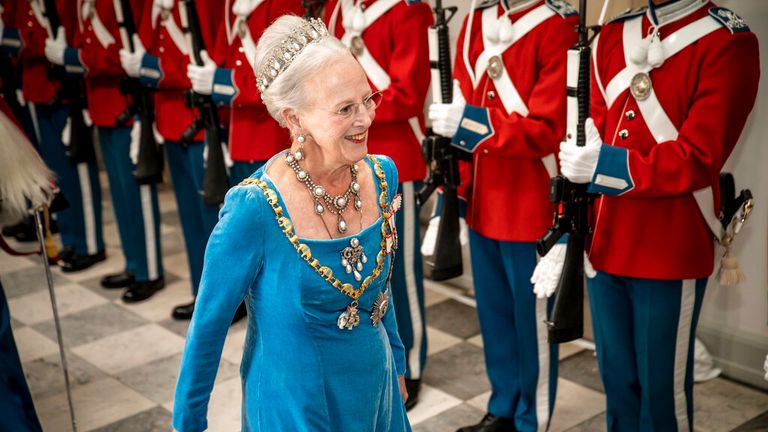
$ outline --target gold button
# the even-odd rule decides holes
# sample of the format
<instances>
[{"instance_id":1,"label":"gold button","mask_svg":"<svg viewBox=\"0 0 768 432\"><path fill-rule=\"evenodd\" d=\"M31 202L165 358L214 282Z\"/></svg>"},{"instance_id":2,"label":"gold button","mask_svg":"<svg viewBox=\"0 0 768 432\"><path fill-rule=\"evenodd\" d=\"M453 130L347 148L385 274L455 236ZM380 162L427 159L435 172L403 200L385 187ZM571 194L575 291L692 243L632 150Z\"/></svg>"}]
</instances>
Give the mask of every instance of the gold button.
<instances>
[{"instance_id":1,"label":"gold button","mask_svg":"<svg viewBox=\"0 0 768 432\"><path fill-rule=\"evenodd\" d=\"M496 95L494 91L492 90L488 92L487 95L488 100L492 100L495 99Z\"/></svg>"},{"instance_id":2,"label":"gold button","mask_svg":"<svg viewBox=\"0 0 768 432\"><path fill-rule=\"evenodd\" d=\"M243 53L244 51L244 47L241 46L238 48L238 52Z\"/></svg>"},{"instance_id":3,"label":"gold button","mask_svg":"<svg viewBox=\"0 0 768 432\"><path fill-rule=\"evenodd\" d=\"M488 150L487 149L483 149L483 154L488 154Z\"/></svg>"},{"instance_id":4,"label":"gold button","mask_svg":"<svg viewBox=\"0 0 768 432\"><path fill-rule=\"evenodd\" d=\"M87 29L88 31L92 31L93 29L91 25L88 25Z\"/></svg>"},{"instance_id":5,"label":"gold button","mask_svg":"<svg viewBox=\"0 0 768 432\"><path fill-rule=\"evenodd\" d=\"M236 103L236 108L242 108L242 104L238 103L237 105Z\"/></svg>"},{"instance_id":6,"label":"gold button","mask_svg":"<svg viewBox=\"0 0 768 432\"><path fill-rule=\"evenodd\" d=\"M633 120L635 117L635 112L632 110L628 110L625 114L626 119L629 120Z\"/></svg>"},{"instance_id":7,"label":"gold button","mask_svg":"<svg viewBox=\"0 0 768 432\"><path fill-rule=\"evenodd\" d=\"M90 37L86 37L85 42L88 44L92 43L91 42L91 38Z\"/></svg>"},{"instance_id":8,"label":"gold button","mask_svg":"<svg viewBox=\"0 0 768 432\"><path fill-rule=\"evenodd\" d=\"M30 9L28 12L29 17L30 16L33 16L34 14L34 12Z\"/></svg>"},{"instance_id":9,"label":"gold button","mask_svg":"<svg viewBox=\"0 0 768 432\"><path fill-rule=\"evenodd\" d=\"M164 39L164 35L162 33L159 35L159 39L163 40Z\"/></svg>"},{"instance_id":10,"label":"gold button","mask_svg":"<svg viewBox=\"0 0 768 432\"><path fill-rule=\"evenodd\" d=\"M33 25L31 21L29 21L28 20L27 25L29 28L33 27Z\"/></svg>"},{"instance_id":11,"label":"gold button","mask_svg":"<svg viewBox=\"0 0 768 432\"><path fill-rule=\"evenodd\" d=\"M242 65L242 61L240 60L236 60L235 64L237 65L235 66L240 66Z\"/></svg>"},{"instance_id":12,"label":"gold button","mask_svg":"<svg viewBox=\"0 0 768 432\"><path fill-rule=\"evenodd\" d=\"M159 51L160 53L164 53L165 50L164 47L159 47Z\"/></svg>"},{"instance_id":13,"label":"gold button","mask_svg":"<svg viewBox=\"0 0 768 432\"><path fill-rule=\"evenodd\" d=\"M626 139L629 137L629 133L628 130L624 129L623 128L620 132L619 130L619 137L622 139Z\"/></svg>"}]
</instances>

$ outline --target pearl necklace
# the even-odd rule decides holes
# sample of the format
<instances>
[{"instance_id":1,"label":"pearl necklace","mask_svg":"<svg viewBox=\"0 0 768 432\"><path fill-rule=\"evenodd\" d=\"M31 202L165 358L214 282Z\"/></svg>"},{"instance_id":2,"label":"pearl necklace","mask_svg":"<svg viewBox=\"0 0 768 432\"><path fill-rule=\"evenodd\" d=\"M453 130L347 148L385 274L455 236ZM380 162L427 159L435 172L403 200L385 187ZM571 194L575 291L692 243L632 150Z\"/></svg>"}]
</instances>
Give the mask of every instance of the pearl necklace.
<instances>
[{"instance_id":1,"label":"pearl necklace","mask_svg":"<svg viewBox=\"0 0 768 432\"><path fill-rule=\"evenodd\" d=\"M308 189L314 201L314 209L315 213L322 217L326 209L332 214L337 216L337 226L338 232L342 234L347 231L348 226L343 214L347 207L352 197L354 197L354 207L360 213L362 209L362 201L359 194L361 185L357 182L358 168L356 164L350 164L351 181L349 187L343 194L335 196L330 195L323 186L317 185L311 178L310 174L299 166L299 161L305 159L301 148L294 153L287 151L285 160L289 167L294 171L299 182L303 183Z\"/></svg>"}]
</instances>

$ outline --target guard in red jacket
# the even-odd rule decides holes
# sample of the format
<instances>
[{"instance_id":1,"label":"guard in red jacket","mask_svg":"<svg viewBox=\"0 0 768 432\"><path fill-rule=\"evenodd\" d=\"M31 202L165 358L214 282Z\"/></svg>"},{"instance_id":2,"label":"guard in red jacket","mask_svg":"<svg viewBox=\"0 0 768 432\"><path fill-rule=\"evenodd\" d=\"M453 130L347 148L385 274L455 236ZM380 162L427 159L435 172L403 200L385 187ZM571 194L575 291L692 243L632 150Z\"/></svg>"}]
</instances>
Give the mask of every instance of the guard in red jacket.
<instances>
[{"instance_id":1,"label":"guard in red jacket","mask_svg":"<svg viewBox=\"0 0 768 432\"><path fill-rule=\"evenodd\" d=\"M586 123L587 146L562 145L560 155L562 173L575 183L589 183L589 190L602 196L595 204L589 257L598 275L587 280L599 367L607 398L608 430L693 430L693 349L697 323L707 280L713 269L715 238L720 239L723 230L719 219L718 175L738 140L756 98L759 76L758 40L739 16L706 0L651 0L647 8L625 14L605 25L593 45L592 121Z\"/></svg>"},{"instance_id":2,"label":"guard in red jacket","mask_svg":"<svg viewBox=\"0 0 768 432\"><path fill-rule=\"evenodd\" d=\"M220 26L214 49L201 55L205 61L204 66L188 65L187 72L194 90L201 94L211 94L215 103L231 108L228 129L229 154L232 164L229 168L230 184L236 184L256 171L265 161L278 152L290 147L290 138L286 129L282 127L269 115L258 91L252 63L255 55L256 44L265 28L281 15L288 14L302 15L304 10L299 0L228 0L223 2L225 22Z\"/></svg>"},{"instance_id":3,"label":"guard in red jacket","mask_svg":"<svg viewBox=\"0 0 768 432\"><path fill-rule=\"evenodd\" d=\"M548 346L546 338L547 301L533 296L530 279L537 260L535 242L551 225L553 209L548 200L549 179L556 174L555 152L564 136L566 115L566 51L576 43L576 13L566 2L557 0L501 1L483 3L467 17L458 40L454 75L459 84L452 104L433 104L429 110L435 132L452 138L452 145L472 155L472 162L462 165L462 185L460 192L467 200L466 220L470 228L469 238L478 312L483 337L486 366L492 389L487 416L477 425L465 427L461 431L531 431L547 428L554 403L557 379L557 346Z\"/></svg>"},{"instance_id":4,"label":"guard in red jacket","mask_svg":"<svg viewBox=\"0 0 768 432\"><path fill-rule=\"evenodd\" d=\"M28 105L33 122L40 153L46 163L57 175L59 185L70 206L57 214L63 246L60 265L65 272L82 270L105 259L102 226L101 191L95 157L87 162L73 162L68 155L69 149L69 134L62 135L69 120L68 92L76 91L80 83L74 82L64 90L58 78L65 76L63 68L53 75L49 50L46 46L46 39L55 39L58 46L71 46L77 23L76 11L64 1L56 1L57 12L61 20L60 34L52 35L45 12L45 6L42 0L16 2L16 20L19 30L21 50L19 54L22 65L22 86L23 96ZM56 63L63 64L63 58L58 57Z\"/></svg>"},{"instance_id":5,"label":"guard in red jacket","mask_svg":"<svg viewBox=\"0 0 768 432\"><path fill-rule=\"evenodd\" d=\"M392 280L392 292L399 332L406 349L407 368L406 379L409 396L407 407L412 407L417 401L420 382L426 359L426 326L424 318L424 297L422 261L419 252L419 211L415 196L427 171L420 148L424 135L424 122L423 109L430 82L428 35L427 31L433 22L431 10L426 2L397 0L329 0L325 6L325 19L331 34L337 37L351 49L365 71L374 92L381 91L382 101L376 112L376 118L369 130L369 153L388 155L395 162L399 176L398 192L403 195L403 211L398 214L396 224L400 234L401 248L396 257L395 271Z\"/></svg>"},{"instance_id":6,"label":"guard in red jacket","mask_svg":"<svg viewBox=\"0 0 768 432\"><path fill-rule=\"evenodd\" d=\"M120 63L119 51L123 46L112 0L80 0L70 7L77 13L78 23L75 27L73 47L64 47L51 40L47 41L52 62L62 59L67 70L84 74L85 78L89 110L92 121L96 125L103 157L109 180L111 196L126 263L125 270L119 273L105 276L100 282L104 288L127 288L122 297L125 302L137 302L148 298L164 286L159 229L160 224L156 185L139 185L132 176L139 149L131 147L131 117L128 113L129 98L120 92L120 81L127 77ZM135 0L131 10L140 11L140 3Z\"/></svg>"},{"instance_id":7,"label":"guard in red jacket","mask_svg":"<svg viewBox=\"0 0 768 432\"><path fill-rule=\"evenodd\" d=\"M192 88L186 74L186 69L190 60L188 43L182 29L179 0L146 0L141 17L140 33L141 37L134 54L121 49L121 62L128 75L140 77L142 84L157 89L155 96L155 109L157 130L163 139L181 222L190 269L190 278L192 286L192 295L196 294L202 270L204 252L210 234L218 219L218 208L205 206L202 200L202 190L204 167L204 130L200 130L182 138L197 117L196 110L185 106L184 92ZM171 316L177 319L190 319L194 308L194 302L175 307Z\"/></svg>"}]
</instances>

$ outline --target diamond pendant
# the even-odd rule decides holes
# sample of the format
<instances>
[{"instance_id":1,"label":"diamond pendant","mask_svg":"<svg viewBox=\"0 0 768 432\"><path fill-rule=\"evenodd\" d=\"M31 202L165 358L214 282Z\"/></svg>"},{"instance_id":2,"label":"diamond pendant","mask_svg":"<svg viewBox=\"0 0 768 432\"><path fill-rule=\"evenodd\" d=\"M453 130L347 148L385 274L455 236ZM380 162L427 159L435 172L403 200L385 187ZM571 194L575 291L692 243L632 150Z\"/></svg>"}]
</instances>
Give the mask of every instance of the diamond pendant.
<instances>
[{"instance_id":1,"label":"diamond pendant","mask_svg":"<svg viewBox=\"0 0 768 432\"><path fill-rule=\"evenodd\" d=\"M345 220L341 214L339 214L338 223L337 227L339 232L343 234L347 229L347 224Z\"/></svg>"},{"instance_id":2,"label":"diamond pendant","mask_svg":"<svg viewBox=\"0 0 768 432\"><path fill-rule=\"evenodd\" d=\"M341 260L341 265L344 267L347 274L353 273L356 281L361 281L362 277L360 273L363 269L363 264L368 262L362 246L361 246L357 238L352 238L350 241L350 246L346 247L340 252Z\"/></svg>"},{"instance_id":3,"label":"diamond pendant","mask_svg":"<svg viewBox=\"0 0 768 432\"><path fill-rule=\"evenodd\" d=\"M359 313L357 308L358 304L357 299L347 306L346 310L340 314L337 320L337 324L338 328L344 330L351 330L359 324L360 320Z\"/></svg>"},{"instance_id":4,"label":"diamond pendant","mask_svg":"<svg viewBox=\"0 0 768 432\"><path fill-rule=\"evenodd\" d=\"M383 292L380 292L378 296L373 305L371 316L372 325L375 327L380 323L386 313L388 308L389 298L389 293L388 289Z\"/></svg>"}]
</instances>

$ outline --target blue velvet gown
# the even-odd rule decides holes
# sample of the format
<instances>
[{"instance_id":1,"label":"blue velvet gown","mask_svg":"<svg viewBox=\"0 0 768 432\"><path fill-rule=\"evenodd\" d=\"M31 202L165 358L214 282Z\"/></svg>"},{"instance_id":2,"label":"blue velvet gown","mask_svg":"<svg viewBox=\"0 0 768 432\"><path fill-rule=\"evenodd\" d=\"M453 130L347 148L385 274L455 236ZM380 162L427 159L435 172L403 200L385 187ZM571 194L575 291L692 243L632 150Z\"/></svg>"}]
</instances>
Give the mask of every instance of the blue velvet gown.
<instances>
[{"instance_id":1,"label":"blue velvet gown","mask_svg":"<svg viewBox=\"0 0 768 432\"><path fill-rule=\"evenodd\" d=\"M282 215L290 218L279 192L264 171L272 162L283 163L281 152L242 184L230 190L206 250L204 269L193 318L190 325L175 394L173 425L180 432L204 431L207 426L207 408L225 337L235 310L244 298L248 309L248 325L241 371L243 390L242 431L400 432L410 430L397 380L405 371L404 349L398 334L392 304L378 326L373 326L370 318L375 300L385 290L391 255L385 253L383 216L356 235L368 258L361 274L364 279L372 274L379 261L381 271L358 299L360 324L351 331L337 327L337 318L353 300L322 277L310 264L315 259L332 270L334 277L357 288L361 285L341 267L340 251L349 244L351 237L331 240L293 239L309 247L311 258L305 260L278 223L275 208L282 209ZM364 159L373 171L381 209L389 206L396 191L397 173L392 160L383 156ZM376 176L376 167L387 182L380 182ZM266 191L271 194L274 206L268 201Z\"/></svg>"}]
</instances>

